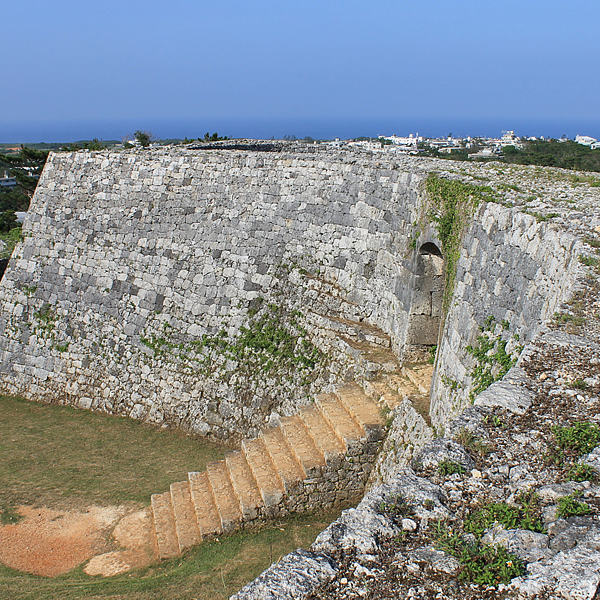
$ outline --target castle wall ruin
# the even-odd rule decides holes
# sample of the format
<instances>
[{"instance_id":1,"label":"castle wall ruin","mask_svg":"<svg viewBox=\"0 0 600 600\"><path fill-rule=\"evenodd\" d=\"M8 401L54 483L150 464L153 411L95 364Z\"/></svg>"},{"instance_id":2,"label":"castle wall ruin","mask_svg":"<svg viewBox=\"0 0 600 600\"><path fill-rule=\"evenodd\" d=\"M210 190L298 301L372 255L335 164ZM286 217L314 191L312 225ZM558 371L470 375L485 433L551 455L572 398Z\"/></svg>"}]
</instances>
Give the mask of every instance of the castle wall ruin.
<instances>
[{"instance_id":1,"label":"castle wall ruin","mask_svg":"<svg viewBox=\"0 0 600 600\"><path fill-rule=\"evenodd\" d=\"M25 238L15 251L0 286L0 391L46 402L57 402L134 417L219 437L250 435L279 415L292 413L317 392L355 375L350 355L320 317L335 314L378 327L388 335L400 362L410 347L439 343L432 392L432 421L439 426L471 402L473 358L466 350L490 315L524 345L567 294L574 277L578 244L554 226L501 203L483 203L473 215L463 241L449 313L441 314L442 246L426 215L424 181L433 169L443 176L448 163L406 157L390 159L344 151L295 151L196 150L176 148L144 151L52 153L42 176L23 229ZM292 335L290 356L276 365L238 362L240 354L258 357L237 342L266 324L277 329L278 318ZM422 223L416 245L413 241L417 223Z\"/></svg>"}]
</instances>

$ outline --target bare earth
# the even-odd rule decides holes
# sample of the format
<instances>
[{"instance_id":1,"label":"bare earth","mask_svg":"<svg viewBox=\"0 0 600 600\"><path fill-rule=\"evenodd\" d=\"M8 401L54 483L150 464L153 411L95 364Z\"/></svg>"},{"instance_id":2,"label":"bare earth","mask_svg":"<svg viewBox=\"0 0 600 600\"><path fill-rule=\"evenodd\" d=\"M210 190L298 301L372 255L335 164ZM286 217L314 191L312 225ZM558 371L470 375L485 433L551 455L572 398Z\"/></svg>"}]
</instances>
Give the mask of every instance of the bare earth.
<instances>
[{"instance_id":1,"label":"bare earth","mask_svg":"<svg viewBox=\"0 0 600 600\"><path fill-rule=\"evenodd\" d=\"M24 518L17 524L0 526L0 562L13 569L39 575L52 577L65 573L90 559L84 570L89 575L111 576L149 564L157 559L157 551L151 534L149 509L132 512L131 507L119 506L100 507L91 506L81 510L56 510L23 506L18 511Z\"/></svg>"}]
</instances>

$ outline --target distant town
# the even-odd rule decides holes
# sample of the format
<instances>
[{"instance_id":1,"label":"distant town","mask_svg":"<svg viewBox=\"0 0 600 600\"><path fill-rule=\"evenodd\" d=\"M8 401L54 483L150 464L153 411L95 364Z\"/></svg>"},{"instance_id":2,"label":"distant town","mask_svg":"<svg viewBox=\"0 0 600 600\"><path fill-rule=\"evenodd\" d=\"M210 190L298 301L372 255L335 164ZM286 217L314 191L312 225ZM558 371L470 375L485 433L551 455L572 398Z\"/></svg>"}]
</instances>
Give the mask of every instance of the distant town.
<instances>
[{"instance_id":1,"label":"distant town","mask_svg":"<svg viewBox=\"0 0 600 600\"><path fill-rule=\"evenodd\" d=\"M451 133L446 138L428 138L411 133L408 137L379 135L377 139L360 139L345 141L337 139L330 143L339 145L344 144L363 147L369 150L413 154L434 150L441 154L449 154L466 151L468 158L492 158L502 156L504 148L510 146L516 149L523 149L525 142L532 141L548 141L543 137L519 137L512 130L503 132L500 138L453 137ZM589 147L593 150L600 148L600 142L590 136L578 135L574 138L575 142ZM562 142L571 141L566 136L555 141Z\"/></svg>"}]
</instances>

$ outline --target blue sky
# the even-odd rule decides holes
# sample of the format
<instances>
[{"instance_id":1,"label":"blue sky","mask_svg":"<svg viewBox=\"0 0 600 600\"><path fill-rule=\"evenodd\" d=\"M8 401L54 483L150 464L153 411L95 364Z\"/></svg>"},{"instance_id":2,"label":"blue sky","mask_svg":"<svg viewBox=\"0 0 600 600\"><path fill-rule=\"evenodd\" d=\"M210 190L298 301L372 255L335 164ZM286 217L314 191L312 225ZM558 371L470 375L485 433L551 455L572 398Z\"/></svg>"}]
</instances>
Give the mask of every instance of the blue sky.
<instances>
[{"instance_id":1,"label":"blue sky","mask_svg":"<svg viewBox=\"0 0 600 600\"><path fill-rule=\"evenodd\" d=\"M0 0L4 57L0 93L0 141L38 141L49 135L64 139L120 137L136 128L151 129L160 137L201 135L208 130L230 135L275 134L288 128L288 134L317 136L337 122L342 130L354 122L414 130L419 123L434 122L444 127L472 122L515 123L562 123L570 136L588 125L588 133L600 135L600 2L596 0L261 0L51 0Z\"/></svg>"}]
</instances>

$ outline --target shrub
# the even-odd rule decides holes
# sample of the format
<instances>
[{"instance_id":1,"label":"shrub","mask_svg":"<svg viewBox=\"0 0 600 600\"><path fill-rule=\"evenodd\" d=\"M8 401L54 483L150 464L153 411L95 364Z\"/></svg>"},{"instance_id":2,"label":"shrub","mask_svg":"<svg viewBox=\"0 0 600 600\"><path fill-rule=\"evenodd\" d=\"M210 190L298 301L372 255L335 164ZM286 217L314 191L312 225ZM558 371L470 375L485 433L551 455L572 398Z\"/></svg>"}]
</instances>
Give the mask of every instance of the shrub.
<instances>
[{"instance_id":1,"label":"shrub","mask_svg":"<svg viewBox=\"0 0 600 600\"><path fill-rule=\"evenodd\" d=\"M569 479L573 481L579 482L588 481L593 481L597 479L597 475L595 469L589 465L581 464L572 464L569 468L567 474Z\"/></svg>"},{"instance_id":2,"label":"shrub","mask_svg":"<svg viewBox=\"0 0 600 600\"><path fill-rule=\"evenodd\" d=\"M544 528L541 521L541 514L538 497L534 493L526 492L519 495L516 500L518 505L514 506L503 503L488 503L466 517L464 527L466 531L475 535L480 538L486 530L498 523L506 529L525 529L536 532L543 532Z\"/></svg>"},{"instance_id":3,"label":"shrub","mask_svg":"<svg viewBox=\"0 0 600 600\"><path fill-rule=\"evenodd\" d=\"M463 474L467 471L460 463L447 459L443 459L438 465L437 473L444 476L455 474Z\"/></svg>"},{"instance_id":4,"label":"shrub","mask_svg":"<svg viewBox=\"0 0 600 600\"><path fill-rule=\"evenodd\" d=\"M460 535L450 531L444 531L438 538L437 547L457 559L462 567L458 576L459 580L472 582L476 584L496 587L500 584L507 584L514 578L525 573L525 565L521 560L502 546L493 546L476 542L469 542Z\"/></svg>"},{"instance_id":5,"label":"shrub","mask_svg":"<svg viewBox=\"0 0 600 600\"><path fill-rule=\"evenodd\" d=\"M455 441L461 444L469 451L482 455L486 455L492 452L492 446L483 441L466 428L462 428L455 438Z\"/></svg>"},{"instance_id":6,"label":"shrub","mask_svg":"<svg viewBox=\"0 0 600 600\"><path fill-rule=\"evenodd\" d=\"M588 422L577 422L571 426L554 426L550 428L556 438L558 447L562 450L578 458L590 452L595 448L600 445L600 426L594 423Z\"/></svg>"},{"instance_id":7,"label":"shrub","mask_svg":"<svg viewBox=\"0 0 600 600\"><path fill-rule=\"evenodd\" d=\"M580 516L589 514L591 509L586 503L580 502L576 499L582 495L579 491L572 494L565 496L558 501L558 506L557 517L566 519L573 516Z\"/></svg>"}]
</instances>

